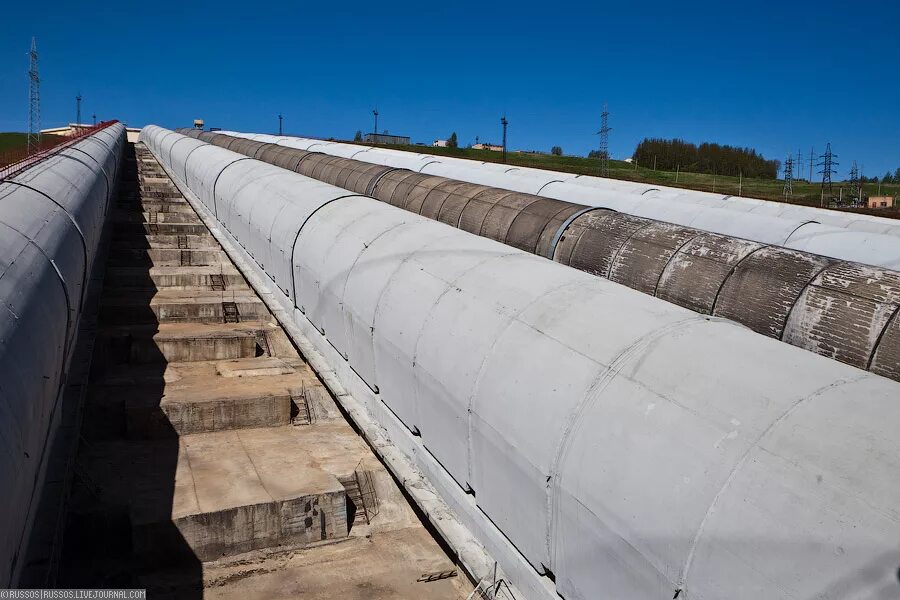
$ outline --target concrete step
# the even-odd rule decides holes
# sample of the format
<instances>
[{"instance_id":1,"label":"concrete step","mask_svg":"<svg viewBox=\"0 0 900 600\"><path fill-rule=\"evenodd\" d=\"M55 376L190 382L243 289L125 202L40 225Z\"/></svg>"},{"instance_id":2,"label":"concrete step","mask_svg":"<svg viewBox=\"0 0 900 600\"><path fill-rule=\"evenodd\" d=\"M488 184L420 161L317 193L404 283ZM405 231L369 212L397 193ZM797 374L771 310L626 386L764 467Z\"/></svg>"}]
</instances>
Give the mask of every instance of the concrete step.
<instances>
[{"instance_id":1,"label":"concrete step","mask_svg":"<svg viewBox=\"0 0 900 600\"><path fill-rule=\"evenodd\" d=\"M188 249L152 248L147 249L133 248L121 248L116 251L110 253L108 264L112 266L142 265L151 266L195 266L218 265L228 262L227 256L219 249ZM123 242L124 238L119 238L118 242Z\"/></svg>"},{"instance_id":2,"label":"concrete step","mask_svg":"<svg viewBox=\"0 0 900 600\"><path fill-rule=\"evenodd\" d=\"M165 202L185 200L176 187L171 189L152 189L139 190L136 195L137 198L144 200Z\"/></svg>"},{"instance_id":3,"label":"concrete step","mask_svg":"<svg viewBox=\"0 0 900 600\"><path fill-rule=\"evenodd\" d=\"M105 351L107 369L114 365L219 360L245 358L251 358L263 353L257 344L258 336L273 329L272 325L261 322L241 323L198 324L192 323L165 323L157 325L108 326L98 329L97 345Z\"/></svg>"},{"instance_id":4,"label":"concrete step","mask_svg":"<svg viewBox=\"0 0 900 600\"><path fill-rule=\"evenodd\" d=\"M368 537L351 537L341 542L319 546L312 552L297 552L289 555L275 554L259 557L257 553L227 561L202 565L203 600L242 600L299 598L305 600L393 600L404 599L427 600L462 600L469 597L472 588L465 576L459 575L425 583L419 580L425 573L450 572L458 567L439 547L424 528L410 525L406 528L382 532ZM192 572L180 574L168 572L142 575L134 586L148 589L148 597L167 600L189 597L197 586L198 577ZM497 600L508 596L498 593Z\"/></svg>"},{"instance_id":5,"label":"concrete step","mask_svg":"<svg viewBox=\"0 0 900 600\"><path fill-rule=\"evenodd\" d=\"M138 234L130 236L122 235L112 240L111 245L114 255L116 250L126 248L135 249L139 248L180 249L197 249L216 250L221 248L210 234L192 234L183 236L167 234Z\"/></svg>"},{"instance_id":6,"label":"concrete step","mask_svg":"<svg viewBox=\"0 0 900 600\"><path fill-rule=\"evenodd\" d=\"M124 211L149 213L154 212L187 213L194 214L194 210L183 198L179 198L168 201L157 199L141 199L137 194L136 196L118 200L117 205L118 209Z\"/></svg>"},{"instance_id":7,"label":"concrete step","mask_svg":"<svg viewBox=\"0 0 900 600\"><path fill-rule=\"evenodd\" d=\"M143 212L129 211L118 209L113 212L113 220L114 224L135 223L162 224L164 223L185 224L192 224L201 222L200 218L192 211L172 212Z\"/></svg>"},{"instance_id":8,"label":"concrete step","mask_svg":"<svg viewBox=\"0 0 900 600\"><path fill-rule=\"evenodd\" d=\"M150 564L162 564L189 554L205 562L258 549L302 545L348 537L346 494L340 479L350 476L364 460L374 461L364 443L346 423L327 423L306 427L289 426L189 434L176 439L96 443L83 448L78 460L85 475L101 489L107 505L126 507L130 518L134 553ZM76 508L90 513L92 505Z\"/></svg>"},{"instance_id":9,"label":"concrete step","mask_svg":"<svg viewBox=\"0 0 900 600\"><path fill-rule=\"evenodd\" d=\"M108 324L194 322L199 323L223 323L226 312L225 303L233 303L241 320L258 320L267 319L269 314L265 304L249 289L215 291L208 289L186 290L170 289L108 293L101 299L100 323Z\"/></svg>"},{"instance_id":10,"label":"concrete step","mask_svg":"<svg viewBox=\"0 0 900 600\"><path fill-rule=\"evenodd\" d=\"M114 238L118 238L138 234L156 234L183 235L202 234L209 233L207 228L202 222L192 223L173 222L153 223L135 222L123 222L115 223L113 234Z\"/></svg>"},{"instance_id":11,"label":"concrete step","mask_svg":"<svg viewBox=\"0 0 900 600\"><path fill-rule=\"evenodd\" d=\"M112 266L107 268L105 283L106 289L147 289L170 288L200 288L220 290L223 286L225 290L248 289L245 279L231 263L219 265L207 266L155 266L148 268L144 266Z\"/></svg>"},{"instance_id":12,"label":"concrete step","mask_svg":"<svg viewBox=\"0 0 900 600\"><path fill-rule=\"evenodd\" d=\"M119 368L96 380L86 405L86 414L95 417L102 414L109 426L106 430L92 432L92 439L115 439L117 435L135 439L157 439L211 431L295 425L297 415L303 413L306 426L314 422L321 423L340 418L330 398L321 396L321 384L306 364L297 355L281 357L262 357L224 361L173 363L165 365L138 365Z\"/></svg>"}]
</instances>

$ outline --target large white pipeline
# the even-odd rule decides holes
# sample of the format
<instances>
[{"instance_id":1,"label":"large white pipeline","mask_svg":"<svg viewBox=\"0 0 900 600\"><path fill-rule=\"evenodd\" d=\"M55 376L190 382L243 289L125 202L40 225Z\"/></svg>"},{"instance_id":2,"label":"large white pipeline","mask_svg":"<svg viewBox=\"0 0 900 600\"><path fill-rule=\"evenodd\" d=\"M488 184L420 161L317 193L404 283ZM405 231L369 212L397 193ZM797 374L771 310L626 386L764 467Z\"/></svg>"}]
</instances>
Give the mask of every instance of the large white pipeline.
<instances>
[{"instance_id":1,"label":"large white pipeline","mask_svg":"<svg viewBox=\"0 0 900 600\"><path fill-rule=\"evenodd\" d=\"M678 224L712 232L885 268L900 269L900 222L891 219L812 208L768 201L719 195L696 191L532 169L446 157L303 138L222 131L226 134L400 168L592 206L607 208L634 215Z\"/></svg>"},{"instance_id":2,"label":"large white pipeline","mask_svg":"<svg viewBox=\"0 0 900 600\"><path fill-rule=\"evenodd\" d=\"M704 317L615 284L370 199L154 126L147 126L140 137L185 190L222 223L223 235L240 247L320 353L330 361L341 382L440 491L531 598L548 598L547 589L535 582L540 572L555 579L555 591L567 599L664 598L718 599L887 597L897 592L900 552L899 384L754 334L730 322Z\"/></svg>"},{"instance_id":3,"label":"large white pipeline","mask_svg":"<svg viewBox=\"0 0 900 600\"><path fill-rule=\"evenodd\" d=\"M88 282L108 207L116 184L125 137L123 124L114 123L34 164L27 169L0 181L0 589L14 585L25 561L25 548L35 514L50 445L61 418L60 403L65 387Z\"/></svg>"}]
</instances>

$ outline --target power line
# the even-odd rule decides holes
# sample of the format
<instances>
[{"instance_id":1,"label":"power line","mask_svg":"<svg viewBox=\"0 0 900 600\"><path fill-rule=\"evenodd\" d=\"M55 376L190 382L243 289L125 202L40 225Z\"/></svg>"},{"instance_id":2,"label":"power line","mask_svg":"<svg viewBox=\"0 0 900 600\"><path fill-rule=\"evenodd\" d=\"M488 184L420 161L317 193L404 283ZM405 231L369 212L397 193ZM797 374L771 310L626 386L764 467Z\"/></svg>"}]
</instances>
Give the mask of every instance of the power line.
<instances>
[{"instance_id":1,"label":"power line","mask_svg":"<svg viewBox=\"0 0 900 600\"><path fill-rule=\"evenodd\" d=\"M27 151L29 156L37 151L40 145L41 138L40 127L41 118L40 101L40 80L38 70L38 55L35 38L33 36L29 55L30 59L29 80L29 126L27 140Z\"/></svg>"},{"instance_id":2,"label":"power line","mask_svg":"<svg viewBox=\"0 0 900 600\"><path fill-rule=\"evenodd\" d=\"M609 177L609 153L608 149L609 133L611 129L608 125L608 120L609 114L608 109L608 105L604 103L601 115L601 128L598 132L600 139L599 157L600 161L600 176L605 177Z\"/></svg>"}]
</instances>

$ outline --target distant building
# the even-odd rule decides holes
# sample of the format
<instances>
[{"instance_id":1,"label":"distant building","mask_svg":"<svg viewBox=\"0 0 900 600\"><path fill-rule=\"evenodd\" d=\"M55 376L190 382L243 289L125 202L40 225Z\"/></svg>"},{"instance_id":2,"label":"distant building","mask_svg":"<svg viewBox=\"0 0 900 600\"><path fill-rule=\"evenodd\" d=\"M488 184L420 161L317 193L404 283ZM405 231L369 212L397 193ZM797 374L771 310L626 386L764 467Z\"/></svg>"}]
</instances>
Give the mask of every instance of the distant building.
<instances>
[{"instance_id":1,"label":"distant building","mask_svg":"<svg viewBox=\"0 0 900 600\"><path fill-rule=\"evenodd\" d=\"M71 123L66 126L44 129L39 132L42 134L46 134L69 137L77 135L86 130L92 127L90 124L85 124Z\"/></svg>"},{"instance_id":2,"label":"distant building","mask_svg":"<svg viewBox=\"0 0 900 600\"><path fill-rule=\"evenodd\" d=\"M495 151L499 152L503 150L503 147L495 145L483 143L477 143L472 146L471 149L482 150L486 150Z\"/></svg>"},{"instance_id":3,"label":"distant building","mask_svg":"<svg viewBox=\"0 0 900 600\"><path fill-rule=\"evenodd\" d=\"M872 196L867 199L867 204L868 208L874 209L883 208L892 208L895 204L895 198L888 196Z\"/></svg>"},{"instance_id":4,"label":"distant building","mask_svg":"<svg viewBox=\"0 0 900 600\"><path fill-rule=\"evenodd\" d=\"M434 140L432 144L432 147L448 147L448 141L446 140Z\"/></svg>"},{"instance_id":5,"label":"distant building","mask_svg":"<svg viewBox=\"0 0 900 600\"><path fill-rule=\"evenodd\" d=\"M384 134L370 133L366 133L363 141L367 143L381 144L410 145L410 136L400 136Z\"/></svg>"},{"instance_id":6,"label":"distant building","mask_svg":"<svg viewBox=\"0 0 900 600\"><path fill-rule=\"evenodd\" d=\"M77 135L92 127L92 125L86 124L69 123L67 126L43 129L39 133L70 137ZM136 128L126 127L126 133L127 141L133 143L137 143L141 128Z\"/></svg>"}]
</instances>

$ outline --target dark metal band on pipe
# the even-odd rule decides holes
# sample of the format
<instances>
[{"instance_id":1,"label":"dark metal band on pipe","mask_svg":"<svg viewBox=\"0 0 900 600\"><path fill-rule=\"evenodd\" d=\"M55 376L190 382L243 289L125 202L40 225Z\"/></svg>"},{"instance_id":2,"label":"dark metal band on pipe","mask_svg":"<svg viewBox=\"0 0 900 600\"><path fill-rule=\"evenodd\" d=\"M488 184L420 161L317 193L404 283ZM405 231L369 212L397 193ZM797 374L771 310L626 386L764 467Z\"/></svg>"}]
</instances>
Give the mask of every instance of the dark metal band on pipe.
<instances>
[{"instance_id":1,"label":"dark metal band on pipe","mask_svg":"<svg viewBox=\"0 0 900 600\"><path fill-rule=\"evenodd\" d=\"M293 171L455 226L622 284L692 310L734 320L762 334L896 380L900 380L900 318L890 318L900 310L900 273L659 221L629 215L606 208L588 206L396 168L349 177L372 167L373 163L270 144L282 154L296 153L300 157ZM241 138L220 134L201 134L223 146ZM317 158L312 168L300 167L313 154L333 159ZM262 158L264 150L253 153Z\"/></svg>"}]
</instances>

